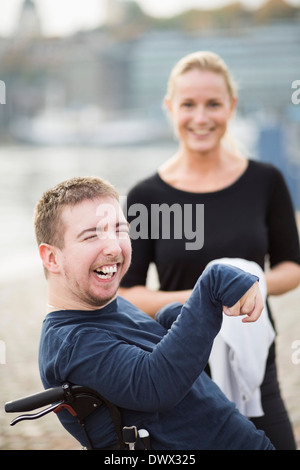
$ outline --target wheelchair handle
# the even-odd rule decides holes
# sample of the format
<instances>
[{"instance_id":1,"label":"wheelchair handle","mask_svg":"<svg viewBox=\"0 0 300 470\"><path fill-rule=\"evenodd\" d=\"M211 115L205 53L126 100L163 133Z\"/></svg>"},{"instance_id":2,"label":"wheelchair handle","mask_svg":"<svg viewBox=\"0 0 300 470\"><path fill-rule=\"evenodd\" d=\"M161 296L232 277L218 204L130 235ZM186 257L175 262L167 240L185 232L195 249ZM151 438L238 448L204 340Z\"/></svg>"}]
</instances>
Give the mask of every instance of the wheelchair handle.
<instances>
[{"instance_id":1,"label":"wheelchair handle","mask_svg":"<svg viewBox=\"0 0 300 470\"><path fill-rule=\"evenodd\" d=\"M51 388L41 392L12 401L5 403L5 411L9 413L12 412L18 412L31 411L38 408L57 402L64 400L65 393L64 386L57 387Z\"/></svg>"},{"instance_id":2,"label":"wheelchair handle","mask_svg":"<svg viewBox=\"0 0 300 470\"><path fill-rule=\"evenodd\" d=\"M32 411L47 406L49 407L34 414L25 414L17 417L10 423L13 425L21 421L31 419L35 419L45 415L52 411L56 413L63 408L67 408L72 415L77 417L78 422L82 428L89 444L88 448L93 449L92 443L86 429L84 420L98 407L102 405L106 405L110 413L114 425L118 443L118 447L113 448L123 450L126 448L122 437L122 418L120 409L115 405L103 397L97 392L90 388L66 382L60 386L48 389L41 392L12 401L5 403L5 411L8 413ZM150 449L149 433L144 430L139 430L138 435L136 434L133 442L135 450Z\"/></svg>"}]
</instances>

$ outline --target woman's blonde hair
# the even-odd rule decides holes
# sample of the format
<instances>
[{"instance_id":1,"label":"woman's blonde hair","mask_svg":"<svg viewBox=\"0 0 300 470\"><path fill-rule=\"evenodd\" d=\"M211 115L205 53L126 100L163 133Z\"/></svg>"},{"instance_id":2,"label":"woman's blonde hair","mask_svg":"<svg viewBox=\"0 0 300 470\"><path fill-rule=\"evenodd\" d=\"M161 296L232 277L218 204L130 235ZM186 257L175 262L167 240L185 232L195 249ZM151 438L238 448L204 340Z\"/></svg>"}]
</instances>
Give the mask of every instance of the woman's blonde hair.
<instances>
[{"instance_id":1,"label":"woman's blonde hair","mask_svg":"<svg viewBox=\"0 0 300 470\"><path fill-rule=\"evenodd\" d=\"M187 55L180 59L173 68L170 74L167 86L166 99L172 99L176 85L176 81L178 77L191 70L196 69L203 71L210 71L222 75L228 90L231 100L237 96L237 86L230 74L228 67L222 58L215 53L208 51L198 51Z\"/></svg>"}]
</instances>

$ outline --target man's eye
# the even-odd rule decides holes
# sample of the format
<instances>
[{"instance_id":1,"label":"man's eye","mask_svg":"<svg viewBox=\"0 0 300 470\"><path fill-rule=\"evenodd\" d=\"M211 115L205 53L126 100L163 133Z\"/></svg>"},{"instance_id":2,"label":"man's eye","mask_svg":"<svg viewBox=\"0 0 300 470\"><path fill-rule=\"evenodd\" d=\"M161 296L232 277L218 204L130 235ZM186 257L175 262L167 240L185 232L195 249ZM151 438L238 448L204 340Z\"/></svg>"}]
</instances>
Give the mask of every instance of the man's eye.
<instances>
[{"instance_id":1,"label":"man's eye","mask_svg":"<svg viewBox=\"0 0 300 470\"><path fill-rule=\"evenodd\" d=\"M92 239L97 237L97 234L93 234L95 235L91 235L85 238L84 241Z\"/></svg>"},{"instance_id":2,"label":"man's eye","mask_svg":"<svg viewBox=\"0 0 300 470\"><path fill-rule=\"evenodd\" d=\"M125 237L129 235L129 230L126 228L122 229L120 229L116 231L117 235L120 237Z\"/></svg>"}]
</instances>

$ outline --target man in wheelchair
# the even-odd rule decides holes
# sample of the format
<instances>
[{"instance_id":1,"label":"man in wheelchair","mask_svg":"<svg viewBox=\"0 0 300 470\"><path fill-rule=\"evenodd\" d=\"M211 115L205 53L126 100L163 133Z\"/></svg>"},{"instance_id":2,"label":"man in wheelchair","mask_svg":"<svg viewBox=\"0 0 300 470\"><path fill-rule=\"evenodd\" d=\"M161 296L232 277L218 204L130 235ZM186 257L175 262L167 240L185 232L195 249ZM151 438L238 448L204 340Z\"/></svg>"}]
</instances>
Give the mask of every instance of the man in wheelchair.
<instances>
[{"instance_id":1,"label":"man in wheelchair","mask_svg":"<svg viewBox=\"0 0 300 470\"><path fill-rule=\"evenodd\" d=\"M154 320L117 294L119 285L130 264L131 248L128 224L120 207L116 190L108 183L93 177L82 178L78 177L64 182L44 193L35 209L35 231L48 285L48 313L43 323L40 343L39 362L41 378L45 388L55 387L66 382L83 385L95 390L121 409L123 425L147 429L150 435L152 449L190 450L205 449L270 449L274 448L263 432L257 430L252 423L239 413L236 408L204 372L214 339L222 325L222 312L233 316L244 315L243 322L257 321L263 307L256 277L231 266L217 264L206 270L198 280L190 297L185 304L171 304L158 312ZM94 446L99 449L117 447L114 426L107 407L101 406L87 418L86 426ZM64 409L58 415L63 425L82 445L86 445L86 438L75 418Z\"/></svg>"}]
</instances>

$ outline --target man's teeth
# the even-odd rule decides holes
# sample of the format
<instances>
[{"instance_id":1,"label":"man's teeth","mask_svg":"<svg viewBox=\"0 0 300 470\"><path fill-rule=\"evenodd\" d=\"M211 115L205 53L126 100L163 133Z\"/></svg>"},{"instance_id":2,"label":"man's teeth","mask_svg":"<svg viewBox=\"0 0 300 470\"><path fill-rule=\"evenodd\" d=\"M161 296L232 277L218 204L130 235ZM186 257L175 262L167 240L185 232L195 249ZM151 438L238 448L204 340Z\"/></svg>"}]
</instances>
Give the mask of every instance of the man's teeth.
<instances>
[{"instance_id":1,"label":"man's teeth","mask_svg":"<svg viewBox=\"0 0 300 470\"><path fill-rule=\"evenodd\" d=\"M101 279L108 279L112 278L114 274L117 270L117 265L112 265L108 266L103 266L94 270L97 276Z\"/></svg>"}]
</instances>

